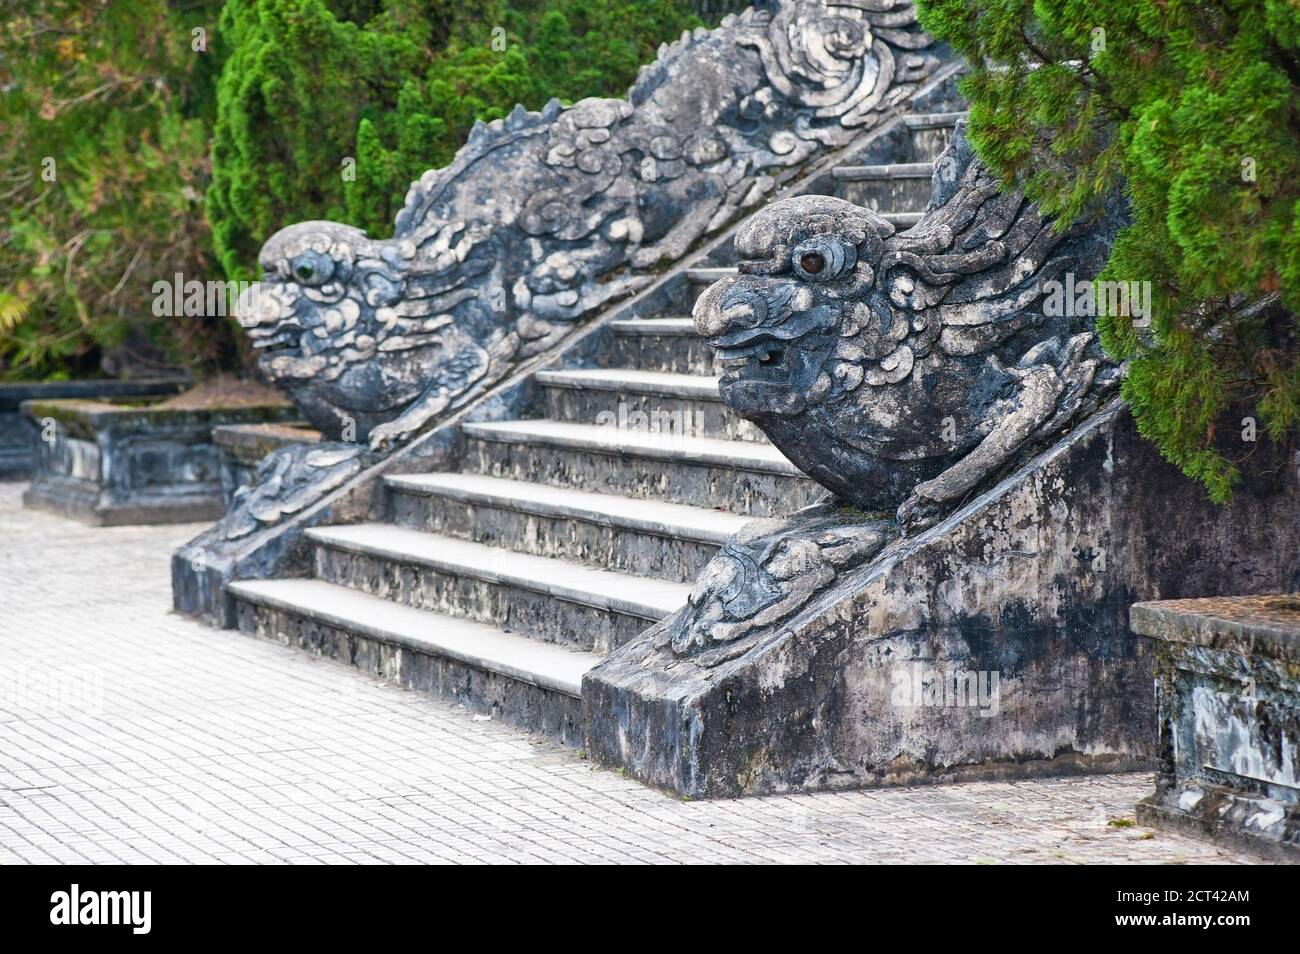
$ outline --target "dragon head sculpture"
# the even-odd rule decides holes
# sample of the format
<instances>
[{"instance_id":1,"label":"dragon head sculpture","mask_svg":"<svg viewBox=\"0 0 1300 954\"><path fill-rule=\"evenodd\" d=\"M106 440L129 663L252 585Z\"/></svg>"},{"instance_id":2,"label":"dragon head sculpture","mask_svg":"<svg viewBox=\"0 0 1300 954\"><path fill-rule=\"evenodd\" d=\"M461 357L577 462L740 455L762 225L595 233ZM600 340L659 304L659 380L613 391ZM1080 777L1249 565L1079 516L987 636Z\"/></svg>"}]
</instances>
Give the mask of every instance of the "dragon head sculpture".
<instances>
[{"instance_id":1,"label":"dragon head sculpture","mask_svg":"<svg viewBox=\"0 0 1300 954\"><path fill-rule=\"evenodd\" d=\"M375 241L358 229L336 223L312 221L289 226L269 238L259 256L264 278L242 293L236 312L255 349L261 374L289 393L308 421L330 436L382 445L404 432L391 423L418 400L433 413L448 407L454 396L468 392L489 373L493 353L513 347L516 341L473 309L452 310L472 295L459 294L454 274L462 267L455 247L419 247L411 240Z\"/></svg>"},{"instance_id":2,"label":"dragon head sculpture","mask_svg":"<svg viewBox=\"0 0 1300 954\"><path fill-rule=\"evenodd\" d=\"M693 315L699 332L710 340L721 363L720 395L735 411L756 423L791 460L840 497L873 511L898 509L906 524L933 517L940 504L957 500L1029 447L1100 402L1118 382L1118 371L1100 352L1089 317L1043 307L1052 283L1071 273L1082 279L1098 272L1120 217L1112 205L1101 220L1060 231L1017 192L1000 192L997 180L975 159L960 132L939 164L931 207L917 227L900 234L877 213L833 197L805 196L777 202L753 215L737 233L738 273L711 286L697 301Z\"/></svg>"},{"instance_id":3,"label":"dragon head sculpture","mask_svg":"<svg viewBox=\"0 0 1300 954\"><path fill-rule=\"evenodd\" d=\"M537 113L519 107L506 118L477 126L449 166L428 172L412 185L390 239L377 239L345 224L315 221L292 225L270 237L259 256L265 276L242 297L236 313L256 348L261 373L288 392L307 419L331 439L366 441L379 450L411 437L444 412L467 403L532 355L549 348L600 306L653 282L662 262L679 260L699 238L734 221L775 186L774 176L874 125L934 72L940 64L909 0L759 0L753 8L661 48L657 60L643 69L626 100L593 98L564 107L556 100Z\"/></svg>"}]
</instances>

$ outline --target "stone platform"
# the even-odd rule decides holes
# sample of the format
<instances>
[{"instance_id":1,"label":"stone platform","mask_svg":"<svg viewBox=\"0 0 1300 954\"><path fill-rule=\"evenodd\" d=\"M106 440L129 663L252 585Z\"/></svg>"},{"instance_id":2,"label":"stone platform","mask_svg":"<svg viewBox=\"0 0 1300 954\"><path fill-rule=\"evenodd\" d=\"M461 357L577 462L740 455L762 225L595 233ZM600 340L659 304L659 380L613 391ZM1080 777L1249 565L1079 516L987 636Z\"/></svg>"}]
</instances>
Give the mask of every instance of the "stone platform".
<instances>
[{"instance_id":1,"label":"stone platform","mask_svg":"<svg viewBox=\"0 0 1300 954\"><path fill-rule=\"evenodd\" d=\"M34 437L31 423L20 409L23 402L31 400L83 399L164 396L179 393L187 384L186 380L176 379L94 379L88 380L0 384L0 480L14 480L30 478L34 465Z\"/></svg>"},{"instance_id":2,"label":"stone platform","mask_svg":"<svg viewBox=\"0 0 1300 954\"><path fill-rule=\"evenodd\" d=\"M1247 848L1277 860L1300 862L1300 594L1173 600L1134 604L1131 613L1133 630L1154 644L1157 672L1160 738L1157 790L1139 805L1138 816L1144 823L1193 831L1220 842Z\"/></svg>"},{"instance_id":3,"label":"stone platform","mask_svg":"<svg viewBox=\"0 0 1300 954\"><path fill-rule=\"evenodd\" d=\"M46 432L35 443L35 467L31 486L25 496L25 505L51 511L95 525L182 523L220 518L225 509L218 452L211 431L220 424L277 422L292 418L295 410L285 401L200 409L162 407L153 397L110 400L28 400L21 405L33 432Z\"/></svg>"}]
</instances>

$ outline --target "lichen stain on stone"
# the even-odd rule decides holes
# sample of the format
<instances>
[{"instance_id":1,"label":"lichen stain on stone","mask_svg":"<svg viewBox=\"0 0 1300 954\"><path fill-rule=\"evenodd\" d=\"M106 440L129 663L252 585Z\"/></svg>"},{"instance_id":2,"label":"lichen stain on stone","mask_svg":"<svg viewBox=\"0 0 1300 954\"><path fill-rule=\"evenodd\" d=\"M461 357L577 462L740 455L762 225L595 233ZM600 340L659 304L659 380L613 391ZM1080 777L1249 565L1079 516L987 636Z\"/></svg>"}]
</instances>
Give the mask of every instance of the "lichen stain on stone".
<instances>
[{"instance_id":1,"label":"lichen stain on stone","mask_svg":"<svg viewBox=\"0 0 1300 954\"><path fill-rule=\"evenodd\" d=\"M791 641L787 640L785 644L768 653L764 665L759 671L758 686L761 692L766 695L784 689L787 679L800 677L807 673L811 663L805 656L794 652ZM815 643L811 643L811 654L816 654Z\"/></svg>"}]
</instances>

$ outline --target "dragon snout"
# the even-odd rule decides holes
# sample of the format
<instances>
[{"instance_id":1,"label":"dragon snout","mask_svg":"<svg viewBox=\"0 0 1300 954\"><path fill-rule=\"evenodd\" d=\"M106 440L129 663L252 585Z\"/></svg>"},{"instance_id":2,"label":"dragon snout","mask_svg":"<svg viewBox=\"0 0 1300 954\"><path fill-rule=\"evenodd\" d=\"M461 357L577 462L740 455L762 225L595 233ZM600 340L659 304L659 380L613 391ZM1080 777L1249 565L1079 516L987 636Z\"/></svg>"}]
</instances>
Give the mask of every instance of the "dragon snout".
<instances>
[{"instance_id":1,"label":"dragon snout","mask_svg":"<svg viewBox=\"0 0 1300 954\"><path fill-rule=\"evenodd\" d=\"M761 323L768 313L768 302L762 290L745 281L743 277L722 279L706 289L696 301L692 313L696 328L700 335L707 338L715 338L737 329L752 328Z\"/></svg>"},{"instance_id":2,"label":"dragon snout","mask_svg":"<svg viewBox=\"0 0 1300 954\"><path fill-rule=\"evenodd\" d=\"M273 326L288 316L292 312L275 292L273 286L264 282L252 282L240 293L234 307L234 314L241 326L247 330Z\"/></svg>"},{"instance_id":3,"label":"dragon snout","mask_svg":"<svg viewBox=\"0 0 1300 954\"><path fill-rule=\"evenodd\" d=\"M721 280L708 288L697 301L692 313L698 332L711 342L720 372L720 383L725 399L741 381L779 385L787 373L786 359L790 350L780 319L788 316L788 295L783 293L781 285L761 276L741 275Z\"/></svg>"},{"instance_id":4,"label":"dragon snout","mask_svg":"<svg viewBox=\"0 0 1300 954\"><path fill-rule=\"evenodd\" d=\"M265 354L296 348L300 342L303 328L295 313L293 300L287 299L277 284L268 282L254 282L242 291L235 304L234 315L247 334L254 349Z\"/></svg>"}]
</instances>

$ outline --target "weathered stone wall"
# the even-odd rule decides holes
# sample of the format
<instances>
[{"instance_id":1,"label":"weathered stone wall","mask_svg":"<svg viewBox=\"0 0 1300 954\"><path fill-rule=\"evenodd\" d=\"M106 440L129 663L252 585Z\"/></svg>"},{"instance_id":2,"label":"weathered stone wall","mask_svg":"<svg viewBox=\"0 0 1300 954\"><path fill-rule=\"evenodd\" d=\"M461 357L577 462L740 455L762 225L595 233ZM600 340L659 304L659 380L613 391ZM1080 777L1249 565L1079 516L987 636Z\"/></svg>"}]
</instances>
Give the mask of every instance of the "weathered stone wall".
<instances>
[{"instance_id":1,"label":"weathered stone wall","mask_svg":"<svg viewBox=\"0 0 1300 954\"><path fill-rule=\"evenodd\" d=\"M1300 587L1300 495L1295 462L1241 489L1233 506L1218 508L1135 433L1126 410L1110 408L927 531L889 543L872 561L844 575L785 622L728 644L725 651L694 655L673 650L671 618L615 654L584 681L584 748L599 763L624 767L638 778L694 797L1072 771L1112 771L1151 765L1155 744L1151 659L1128 630L1127 607L1136 600L1208 594L1269 592ZM978 675L985 690L997 678L994 696L962 706L934 704L927 692L932 675Z\"/></svg>"}]
</instances>

